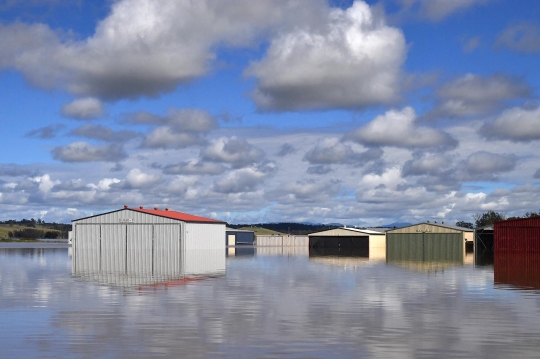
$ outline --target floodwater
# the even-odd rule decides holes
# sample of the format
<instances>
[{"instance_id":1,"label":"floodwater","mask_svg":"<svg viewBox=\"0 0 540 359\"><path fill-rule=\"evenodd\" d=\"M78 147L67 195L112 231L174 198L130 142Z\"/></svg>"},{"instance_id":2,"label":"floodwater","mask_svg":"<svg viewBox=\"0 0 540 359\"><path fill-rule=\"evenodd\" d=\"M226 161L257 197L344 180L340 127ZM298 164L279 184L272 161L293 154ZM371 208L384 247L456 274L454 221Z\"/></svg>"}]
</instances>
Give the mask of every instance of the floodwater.
<instances>
[{"instance_id":1,"label":"floodwater","mask_svg":"<svg viewBox=\"0 0 540 359\"><path fill-rule=\"evenodd\" d=\"M507 358L540 358L540 291L530 279L522 284L512 273L512 261L504 262L503 272L496 273L498 259L479 257L475 261L470 253L461 263L375 260L353 253L309 253L303 248L229 248L221 260L211 257L211 262L198 266L202 274L187 278L185 268L177 272L156 274L154 284L143 270L129 276L126 272L107 275L93 272L90 266L83 271L73 267L69 248L0 248L0 358ZM533 276L539 273L520 266L518 274Z\"/></svg>"}]
</instances>

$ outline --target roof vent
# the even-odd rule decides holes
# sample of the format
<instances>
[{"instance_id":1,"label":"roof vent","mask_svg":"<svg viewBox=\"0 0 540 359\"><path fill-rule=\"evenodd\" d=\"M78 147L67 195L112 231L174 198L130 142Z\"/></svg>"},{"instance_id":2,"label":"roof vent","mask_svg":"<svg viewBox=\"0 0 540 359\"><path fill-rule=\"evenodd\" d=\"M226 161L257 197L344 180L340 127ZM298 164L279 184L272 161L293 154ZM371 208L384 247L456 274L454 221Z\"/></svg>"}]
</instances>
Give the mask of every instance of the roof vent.
<instances>
[{"instance_id":1,"label":"roof vent","mask_svg":"<svg viewBox=\"0 0 540 359\"><path fill-rule=\"evenodd\" d=\"M124 208L127 209L128 207L128 205L124 205Z\"/></svg>"},{"instance_id":2,"label":"roof vent","mask_svg":"<svg viewBox=\"0 0 540 359\"><path fill-rule=\"evenodd\" d=\"M165 211L169 211L169 209L167 208L165 208Z\"/></svg>"},{"instance_id":3,"label":"roof vent","mask_svg":"<svg viewBox=\"0 0 540 359\"><path fill-rule=\"evenodd\" d=\"M154 207L154 210L158 210L158 208L156 207Z\"/></svg>"},{"instance_id":4,"label":"roof vent","mask_svg":"<svg viewBox=\"0 0 540 359\"><path fill-rule=\"evenodd\" d=\"M141 209L143 209L143 206L138 207Z\"/></svg>"}]
</instances>

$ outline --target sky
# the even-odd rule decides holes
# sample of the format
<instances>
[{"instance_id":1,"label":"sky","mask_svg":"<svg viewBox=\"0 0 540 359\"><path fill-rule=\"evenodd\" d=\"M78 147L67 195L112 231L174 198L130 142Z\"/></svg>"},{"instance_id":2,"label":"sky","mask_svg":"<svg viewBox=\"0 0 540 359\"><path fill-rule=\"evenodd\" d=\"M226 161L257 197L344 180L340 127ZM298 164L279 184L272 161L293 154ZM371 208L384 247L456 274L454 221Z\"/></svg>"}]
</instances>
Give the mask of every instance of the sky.
<instances>
[{"instance_id":1,"label":"sky","mask_svg":"<svg viewBox=\"0 0 540 359\"><path fill-rule=\"evenodd\" d=\"M513 217L540 210L540 3L536 1L484 0L197 0L0 0L0 130L3 135L0 154L0 220L30 218L67 223L74 219L124 207L166 208L236 223L283 222L337 223L373 227L395 222L473 222L473 214L494 210Z\"/></svg>"}]
</instances>

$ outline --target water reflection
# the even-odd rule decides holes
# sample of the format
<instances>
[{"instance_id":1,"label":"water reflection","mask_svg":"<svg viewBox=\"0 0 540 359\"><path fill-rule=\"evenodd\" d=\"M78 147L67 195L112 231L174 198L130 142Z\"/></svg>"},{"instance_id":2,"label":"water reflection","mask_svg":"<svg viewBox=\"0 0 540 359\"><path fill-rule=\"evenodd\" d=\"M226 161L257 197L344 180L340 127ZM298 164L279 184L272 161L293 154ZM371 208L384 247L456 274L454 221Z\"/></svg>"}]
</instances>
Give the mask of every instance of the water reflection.
<instances>
[{"instance_id":1,"label":"water reflection","mask_svg":"<svg viewBox=\"0 0 540 359\"><path fill-rule=\"evenodd\" d=\"M509 286L520 289L540 289L540 253L533 253L511 252L499 251L494 256L494 282L496 286Z\"/></svg>"},{"instance_id":2,"label":"water reflection","mask_svg":"<svg viewBox=\"0 0 540 359\"><path fill-rule=\"evenodd\" d=\"M277 249L259 255L258 247L252 260L228 260L226 277L142 292L138 290L120 290L116 287L95 285L71 276L71 261L66 250L35 252L31 255L20 250L0 251L0 357L19 358L67 357L72 358L355 358L527 358L538 357L540 330L540 293L533 291L505 291L504 287L493 290L493 272L489 266L480 271L469 265L450 267L439 275L430 276L359 256L338 254L316 255L285 250L286 255L277 255ZM332 258L359 263L352 271L333 265L322 265L317 261Z\"/></svg>"},{"instance_id":3,"label":"water reflection","mask_svg":"<svg viewBox=\"0 0 540 359\"><path fill-rule=\"evenodd\" d=\"M256 256L255 255L255 250L254 246L250 245L240 245L236 246L228 246L226 249L227 258L231 259L235 258L236 259L245 259Z\"/></svg>"},{"instance_id":4,"label":"water reflection","mask_svg":"<svg viewBox=\"0 0 540 359\"><path fill-rule=\"evenodd\" d=\"M176 246L171 247L167 241L156 241L147 248L143 246L131 246L128 240L125 248L105 248L97 246L78 244L72 255L72 275L76 278L110 286L129 287L152 286L158 284L170 286L184 284L194 279L222 276L225 274L225 254L222 249L181 249Z\"/></svg>"},{"instance_id":5,"label":"water reflection","mask_svg":"<svg viewBox=\"0 0 540 359\"><path fill-rule=\"evenodd\" d=\"M431 241L426 241L426 244L421 241L418 243L407 243L407 245L396 245L387 247L386 262L389 264L417 271L434 272L442 271L450 267L464 266L466 256L464 247L454 246L447 246L445 242ZM468 257L471 262L473 257Z\"/></svg>"}]
</instances>

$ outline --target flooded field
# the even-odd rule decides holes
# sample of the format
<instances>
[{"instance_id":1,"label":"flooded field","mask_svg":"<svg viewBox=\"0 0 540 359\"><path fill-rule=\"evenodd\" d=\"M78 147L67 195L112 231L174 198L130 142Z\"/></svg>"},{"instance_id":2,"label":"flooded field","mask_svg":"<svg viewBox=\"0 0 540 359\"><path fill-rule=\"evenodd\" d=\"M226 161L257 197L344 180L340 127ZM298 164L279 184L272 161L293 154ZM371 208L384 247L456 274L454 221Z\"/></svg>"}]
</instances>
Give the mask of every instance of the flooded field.
<instances>
[{"instance_id":1,"label":"flooded field","mask_svg":"<svg viewBox=\"0 0 540 359\"><path fill-rule=\"evenodd\" d=\"M98 257L74 266L68 248L0 248L0 356L7 358L392 358L540 358L540 290L537 286L538 262L530 258L524 261L515 258L503 259L469 254L462 260L418 259L389 257L388 261L370 258L362 253L346 252L309 252L304 248L230 248L221 256L190 253L188 257L198 256L199 268L172 261L174 269L171 273L163 265L159 271L151 258L139 265L126 260L115 273L103 273L104 264L118 262Z\"/></svg>"}]
</instances>

